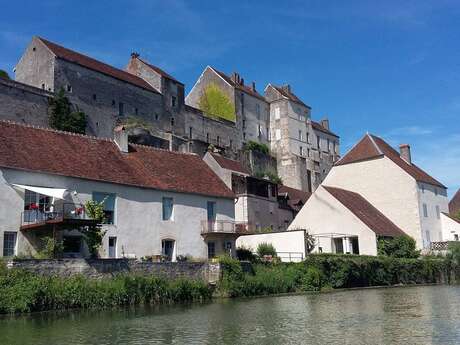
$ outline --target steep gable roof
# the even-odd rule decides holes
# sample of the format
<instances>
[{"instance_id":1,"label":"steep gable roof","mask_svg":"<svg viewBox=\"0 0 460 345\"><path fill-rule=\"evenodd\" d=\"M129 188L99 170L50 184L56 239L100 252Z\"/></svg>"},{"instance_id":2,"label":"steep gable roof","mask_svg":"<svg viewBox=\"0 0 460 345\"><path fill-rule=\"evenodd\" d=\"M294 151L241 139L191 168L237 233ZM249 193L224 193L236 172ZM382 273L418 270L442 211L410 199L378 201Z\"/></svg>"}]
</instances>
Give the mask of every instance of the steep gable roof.
<instances>
[{"instance_id":1,"label":"steep gable roof","mask_svg":"<svg viewBox=\"0 0 460 345\"><path fill-rule=\"evenodd\" d=\"M451 215L455 215L459 213L460 211L460 189L459 189L449 203L449 211Z\"/></svg>"},{"instance_id":2,"label":"steep gable roof","mask_svg":"<svg viewBox=\"0 0 460 345\"><path fill-rule=\"evenodd\" d=\"M368 160L379 158L385 156L411 176L417 181L441 187L446 188L443 184L438 181L414 164L410 164L400 157L400 154L381 138L367 133L356 145L335 164L337 166Z\"/></svg>"},{"instance_id":3,"label":"steep gable roof","mask_svg":"<svg viewBox=\"0 0 460 345\"><path fill-rule=\"evenodd\" d=\"M163 77L167 79L169 79L179 84L184 85L183 83L179 81L169 74L157 66L151 64L147 62L139 57L136 58L138 59L143 63Z\"/></svg>"},{"instance_id":4,"label":"steep gable roof","mask_svg":"<svg viewBox=\"0 0 460 345\"><path fill-rule=\"evenodd\" d=\"M311 122L312 126L313 129L333 136L339 138L339 136L328 129L324 127L319 123L315 121L312 120Z\"/></svg>"},{"instance_id":5,"label":"steep gable roof","mask_svg":"<svg viewBox=\"0 0 460 345\"><path fill-rule=\"evenodd\" d=\"M403 230L402 230L390 220L382 213L359 194L357 193L335 187L323 186L330 194L349 210L368 227L379 236L400 236L405 234Z\"/></svg>"},{"instance_id":6,"label":"steep gable roof","mask_svg":"<svg viewBox=\"0 0 460 345\"><path fill-rule=\"evenodd\" d=\"M247 175L251 175L250 174L249 170L244 167L243 166L239 161L229 159L222 156L220 154L210 153L211 155L222 168L242 173Z\"/></svg>"},{"instance_id":7,"label":"steep gable roof","mask_svg":"<svg viewBox=\"0 0 460 345\"><path fill-rule=\"evenodd\" d=\"M278 185L278 195L286 194L288 197L288 205L297 212L300 211L301 206L305 204L312 194L312 193L289 187L288 187L284 185Z\"/></svg>"},{"instance_id":8,"label":"steep gable roof","mask_svg":"<svg viewBox=\"0 0 460 345\"><path fill-rule=\"evenodd\" d=\"M285 98L290 100L294 102L304 106L308 108L312 108L306 104L299 98L293 93L281 87L270 84L270 86L271 86Z\"/></svg>"},{"instance_id":9,"label":"steep gable roof","mask_svg":"<svg viewBox=\"0 0 460 345\"><path fill-rule=\"evenodd\" d=\"M224 73L218 70L213 67L209 67L216 73L230 85L235 88L244 92L250 95L266 102L268 101L260 94L256 91L255 91L249 86L236 83L230 77Z\"/></svg>"},{"instance_id":10,"label":"steep gable roof","mask_svg":"<svg viewBox=\"0 0 460 345\"><path fill-rule=\"evenodd\" d=\"M0 120L0 167L59 175L105 182L175 192L196 194L227 198L234 198L234 194L226 186L197 155L173 152L140 145L129 145L129 153L122 153L113 140L92 137L76 134L34 127Z\"/></svg>"},{"instance_id":11,"label":"steep gable roof","mask_svg":"<svg viewBox=\"0 0 460 345\"><path fill-rule=\"evenodd\" d=\"M120 69L114 67L77 52L76 52L40 37L37 38L58 58L68 61L109 76L155 93L158 93L153 87L140 77Z\"/></svg>"}]
</instances>

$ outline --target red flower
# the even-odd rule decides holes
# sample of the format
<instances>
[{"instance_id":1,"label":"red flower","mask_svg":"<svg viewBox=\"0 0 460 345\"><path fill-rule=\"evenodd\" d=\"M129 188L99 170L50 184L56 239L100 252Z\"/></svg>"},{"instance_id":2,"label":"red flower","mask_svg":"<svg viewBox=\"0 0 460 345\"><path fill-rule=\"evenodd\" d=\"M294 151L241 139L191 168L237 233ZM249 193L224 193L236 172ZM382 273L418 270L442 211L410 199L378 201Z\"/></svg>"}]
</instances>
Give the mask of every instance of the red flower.
<instances>
[{"instance_id":1,"label":"red flower","mask_svg":"<svg viewBox=\"0 0 460 345\"><path fill-rule=\"evenodd\" d=\"M31 203L29 206L29 208L33 210L37 210L38 209L38 205L35 203Z\"/></svg>"}]
</instances>

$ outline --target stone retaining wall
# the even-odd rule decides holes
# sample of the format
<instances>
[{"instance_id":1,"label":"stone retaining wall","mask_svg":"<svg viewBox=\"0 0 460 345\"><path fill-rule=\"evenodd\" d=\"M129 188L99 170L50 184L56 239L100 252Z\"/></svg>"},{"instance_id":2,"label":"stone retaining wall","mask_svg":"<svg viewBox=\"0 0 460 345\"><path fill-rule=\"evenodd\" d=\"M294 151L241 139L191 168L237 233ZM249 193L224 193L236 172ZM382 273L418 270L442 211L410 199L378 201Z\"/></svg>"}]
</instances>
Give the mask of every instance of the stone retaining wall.
<instances>
[{"instance_id":1,"label":"stone retaining wall","mask_svg":"<svg viewBox=\"0 0 460 345\"><path fill-rule=\"evenodd\" d=\"M201 279L211 283L215 283L220 279L221 273L220 264L216 263L198 262L166 262L162 263L152 262L144 262L132 259L61 259L49 260L27 259L15 259L8 262L8 268L21 268L38 274L49 275L56 275L64 277L80 274L89 278L96 278L98 279L125 273L150 274L172 279L181 277L193 279Z\"/></svg>"}]
</instances>

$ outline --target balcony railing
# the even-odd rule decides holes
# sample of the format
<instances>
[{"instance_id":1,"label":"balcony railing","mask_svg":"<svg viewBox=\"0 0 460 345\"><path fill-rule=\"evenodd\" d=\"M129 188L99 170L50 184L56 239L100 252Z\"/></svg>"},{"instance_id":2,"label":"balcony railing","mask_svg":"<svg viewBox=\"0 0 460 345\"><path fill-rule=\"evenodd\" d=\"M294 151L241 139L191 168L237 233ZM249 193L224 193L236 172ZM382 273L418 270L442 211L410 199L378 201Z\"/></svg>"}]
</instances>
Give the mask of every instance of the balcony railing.
<instances>
[{"instance_id":1,"label":"balcony railing","mask_svg":"<svg viewBox=\"0 0 460 345\"><path fill-rule=\"evenodd\" d=\"M47 205L45 209L39 207L26 210L21 213L21 225L28 225L44 223L49 223L60 222L66 220L89 220L93 219L87 214L84 205L71 203L60 203L62 204Z\"/></svg>"},{"instance_id":2,"label":"balcony railing","mask_svg":"<svg viewBox=\"0 0 460 345\"><path fill-rule=\"evenodd\" d=\"M255 232L255 227L250 224L246 222L224 221L216 220L218 221L201 221L201 233L204 234L218 233L235 234L247 234Z\"/></svg>"}]
</instances>

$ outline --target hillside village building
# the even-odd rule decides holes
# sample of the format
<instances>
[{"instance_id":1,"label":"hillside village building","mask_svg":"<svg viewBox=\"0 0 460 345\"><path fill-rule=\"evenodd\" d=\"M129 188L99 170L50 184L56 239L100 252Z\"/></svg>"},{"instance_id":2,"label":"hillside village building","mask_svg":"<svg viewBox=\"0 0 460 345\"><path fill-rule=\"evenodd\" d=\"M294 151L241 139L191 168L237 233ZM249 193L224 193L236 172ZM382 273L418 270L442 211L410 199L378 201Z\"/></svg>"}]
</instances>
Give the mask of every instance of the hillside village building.
<instances>
[{"instance_id":1,"label":"hillside village building","mask_svg":"<svg viewBox=\"0 0 460 345\"><path fill-rule=\"evenodd\" d=\"M87 256L87 252L79 230L93 222L86 212L85 203L89 200L103 202L106 222L103 226L106 231L101 250L101 257L136 257L153 256L175 261L178 256L191 256L204 259L225 252L235 255L235 240L239 232L234 223L234 194L212 171L198 155L168 151L141 145L128 144L126 129L118 126L115 130L115 140L92 137L8 122L0 120L0 253L4 256L33 254L41 248L43 237L48 236L63 240L65 256Z\"/></svg>"},{"instance_id":2,"label":"hillside village building","mask_svg":"<svg viewBox=\"0 0 460 345\"><path fill-rule=\"evenodd\" d=\"M268 180L254 177L237 161L232 160L215 153L207 152L203 159L209 166L236 195L235 208L235 221L238 223L248 224L249 228L252 232L269 231L285 231L298 212L308 199L310 197L310 193L276 184Z\"/></svg>"}]
</instances>

